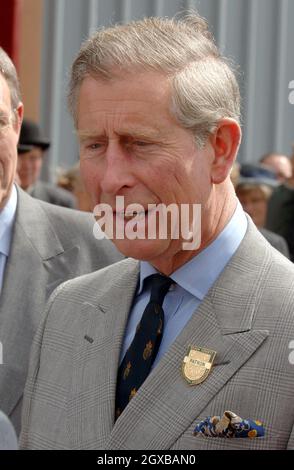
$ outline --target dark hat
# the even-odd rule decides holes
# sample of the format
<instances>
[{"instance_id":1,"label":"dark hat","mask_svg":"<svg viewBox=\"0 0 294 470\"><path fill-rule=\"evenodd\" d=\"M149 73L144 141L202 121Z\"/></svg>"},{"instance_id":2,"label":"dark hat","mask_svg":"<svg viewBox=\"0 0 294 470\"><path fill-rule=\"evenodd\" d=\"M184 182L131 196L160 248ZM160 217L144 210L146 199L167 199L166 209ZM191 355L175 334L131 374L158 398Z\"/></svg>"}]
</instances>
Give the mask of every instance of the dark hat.
<instances>
[{"instance_id":1,"label":"dark hat","mask_svg":"<svg viewBox=\"0 0 294 470\"><path fill-rule=\"evenodd\" d=\"M31 150L35 147L40 147L44 150L50 147L50 142L43 136L40 127L36 123L28 119L24 119L22 124L18 146L18 153L23 153L27 152Z\"/></svg>"},{"instance_id":2,"label":"dark hat","mask_svg":"<svg viewBox=\"0 0 294 470\"><path fill-rule=\"evenodd\" d=\"M246 184L261 185L265 185L269 186L273 188L278 186L281 183L277 179L276 173L265 167L261 165L251 164L242 164L240 170L240 176L238 181L238 185Z\"/></svg>"}]
</instances>

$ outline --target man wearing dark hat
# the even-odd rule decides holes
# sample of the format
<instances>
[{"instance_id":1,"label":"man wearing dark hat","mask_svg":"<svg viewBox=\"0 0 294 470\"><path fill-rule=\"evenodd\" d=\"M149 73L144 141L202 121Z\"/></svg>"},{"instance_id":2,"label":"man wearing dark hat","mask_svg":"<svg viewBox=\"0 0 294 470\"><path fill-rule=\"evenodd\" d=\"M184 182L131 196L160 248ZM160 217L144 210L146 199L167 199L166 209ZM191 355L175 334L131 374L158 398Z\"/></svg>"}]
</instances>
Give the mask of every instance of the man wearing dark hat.
<instances>
[{"instance_id":1,"label":"man wearing dark hat","mask_svg":"<svg viewBox=\"0 0 294 470\"><path fill-rule=\"evenodd\" d=\"M0 47L0 351L0 409L8 416L18 433L20 432L20 421L23 391L27 373L31 344L42 314L45 304L55 287L64 281L103 267L116 261L121 258L108 240L96 240L93 235L94 219L90 214L52 205L33 198L14 183L17 164L17 146L23 114L23 106L21 102L17 75L13 64L5 52Z\"/></svg>"},{"instance_id":2,"label":"man wearing dark hat","mask_svg":"<svg viewBox=\"0 0 294 470\"><path fill-rule=\"evenodd\" d=\"M39 180L45 151L49 148L50 144L49 140L44 137L39 126L34 122L28 119L23 120L18 147L18 163L17 170L20 186L32 196L38 199L65 207L76 208L76 202L74 196L69 192L55 186L55 185Z\"/></svg>"}]
</instances>

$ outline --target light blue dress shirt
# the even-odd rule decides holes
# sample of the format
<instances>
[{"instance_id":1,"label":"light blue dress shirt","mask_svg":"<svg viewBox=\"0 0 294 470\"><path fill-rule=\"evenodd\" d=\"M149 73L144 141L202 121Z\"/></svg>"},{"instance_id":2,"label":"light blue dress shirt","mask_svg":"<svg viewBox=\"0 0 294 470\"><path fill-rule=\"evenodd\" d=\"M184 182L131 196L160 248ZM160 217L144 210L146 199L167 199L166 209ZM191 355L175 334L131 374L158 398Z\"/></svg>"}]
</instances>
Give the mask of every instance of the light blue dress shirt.
<instances>
[{"instance_id":1,"label":"light blue dress shirt","mask_svg":"<svg viewBox=\"0 0 294 470\"><path fill-rule=\"evenodd\" d=\"M202 301L239 246L247 230L247 219L239 202L235 211L227 225L213 242L197 255L170 275L175 282L170 288L163 302L164 318L164 327L162 341L156 358L153 364L154 367L182 330ZM149 262L141 261L140 266L140 276L139 283L128 321L120 357L121 362L134 337L137 325L141 319L142 315L150 297L150 289L144 288L144 279L150 275L158 272Z\"/></svg>"},{"instance_id":2,"label":"light blue dress shirt","mask_svg":"<svg viewBox=\"0 0 294 470\"><path fill-rule=\"evenodd\" d=\"M0 295L1 293L4 277L4 273L7 260L10 250L11 243L13 230L14 221L16 212L17 202L17 191L14 185L9 199L0 213Z\"/></svg>"}]
</instances>

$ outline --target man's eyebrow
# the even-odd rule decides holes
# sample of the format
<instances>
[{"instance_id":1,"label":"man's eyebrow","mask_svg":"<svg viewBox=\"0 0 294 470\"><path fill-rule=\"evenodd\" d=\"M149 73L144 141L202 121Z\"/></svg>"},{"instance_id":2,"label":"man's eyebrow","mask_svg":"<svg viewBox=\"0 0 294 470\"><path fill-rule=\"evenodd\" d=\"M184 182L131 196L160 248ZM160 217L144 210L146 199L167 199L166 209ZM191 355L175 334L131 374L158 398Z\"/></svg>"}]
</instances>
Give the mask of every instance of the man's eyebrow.
<instances>
[{"instance_id":1,"label":"man's eyebrow","mask_svg":"<svg viewBox=\"0 0 294 470\"><path fill-rule=\"evenodd\" d=\"M76 129L74 132L76 136L77 136L80 138L94 138L101 137L101 135L97 133L97 131L92 130L80 129Z\"/></svg>"},{"instance_id":2,"label":"man's eyebrow","mask_svg":"<svg viewBox=\"0 0 294 470\"><path fill-rule=\"evenodd\" d=\"M137 128L139 127L134 128L130 127L124 131L122 129L121 135L133 137L137 136L138 137L145 138L143 137L150 138L159 138L160 134L158 130L154 129L144 128Z\"/></svg>"},{"instance_id":3,"label":"man's eyebrow","mask_svg":"<svg viewBox=\"0 0 294 470\"><path fill-rule=\"evenodd\" d=\"M148 138L159 138L160 134L156 129L141 128L137 128L128 127L127 129L123 129L119 132L116 133L120 136L135 137ZM105 132L100 133L94 130L80 129L76 129L75 134L81 139L106 137Z\"/></svg>"}]
</instances>

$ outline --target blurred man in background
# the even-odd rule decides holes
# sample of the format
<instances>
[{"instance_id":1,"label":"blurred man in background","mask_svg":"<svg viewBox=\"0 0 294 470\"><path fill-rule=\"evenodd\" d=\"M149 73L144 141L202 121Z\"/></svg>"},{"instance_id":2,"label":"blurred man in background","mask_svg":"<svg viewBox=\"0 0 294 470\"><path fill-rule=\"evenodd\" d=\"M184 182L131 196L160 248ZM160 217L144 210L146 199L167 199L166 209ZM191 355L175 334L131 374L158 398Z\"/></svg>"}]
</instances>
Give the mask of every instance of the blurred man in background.
<instances>
[{"instance_id":1,"label":"blurred man in background","mask_svg":"<svg viewBox=\"0 0 294 470\"><path fill-rule=\"evenodd\" d=\"M76 208L76 201L73 195L68 191L61 189L54 185L40 180L40 176L46 150L50 147L50 143L48 139L44 137L38 124L28 119L23 119L18 147L18 161L17 170L20 186L33 197L54 204L66 207Z\"/></svg>"},{"instance_id":2,"label":"blurred man in background","mask_svg":"<svg viewBox=\"0 0 294 470\"><path fill-rule=\"evenodd\" d=\"M268 204L268 211L267 215L266 228L284 237L287 242L289 248L291 261L294 261L294 175L293 171L294 165L294 147L293 149L293 155L288 161L291 166L291 176L283 181L283 184L276 188L271 197Z\"/></svg>"},{"instance_id":3,"label":"blurred man in background","mask_svg":"<svg viewBox=\"0 0 294 470\"><path fill-rule=\"evenodd\" d=\"M263 156L260 160L260 164L270 169L276 173L277 178L280 183L284 183L292 177L292 166L289 158L285 155L278 154L274 153L268 153Z\"/></svg>"},{"instance_id":4,"label":"blurred man in background","mask_svg":"<svg viewBox=\"0 0 294 470\"><path fill-rule=\"evenodd\" d=\"M275 172L272 171L260 165L248 164L242 164L240 170L240 174L236 188L236 194L245 212L249 214L255 224L267 240L277 249L283 254L289 258L289 250L285 239L279 235L269 230L265 229L265 225L268 211L268 202L274 190L278 185L278 181Z\"/></svg>"},{"instance_id":5,"label":"blurred man in background","mask_svg":"<svg viewBox=\"0 0 294 470\"><path fill-rule=\"evenodd\" d=\"M58 186L65 189L73 194L76 199L77 203L77 208L82 211L91 211L91 207L92 207L90 195L86 191L81 177L80 170L80 165L78 162L77 164L65 171L60 172L60 175L57 182Z\"/></svg>"}]
</instances>

